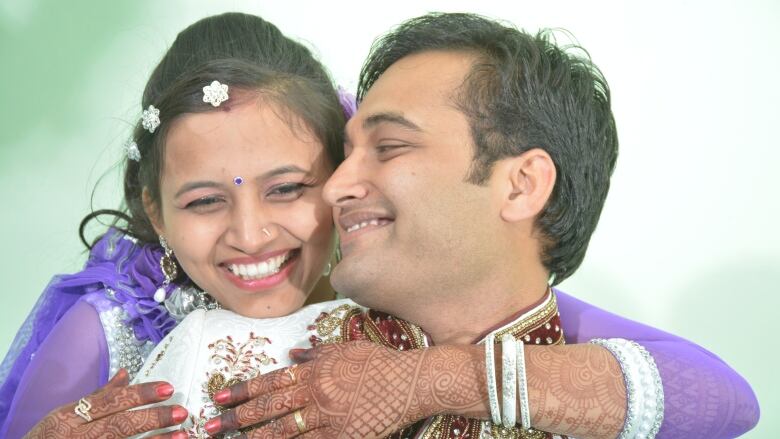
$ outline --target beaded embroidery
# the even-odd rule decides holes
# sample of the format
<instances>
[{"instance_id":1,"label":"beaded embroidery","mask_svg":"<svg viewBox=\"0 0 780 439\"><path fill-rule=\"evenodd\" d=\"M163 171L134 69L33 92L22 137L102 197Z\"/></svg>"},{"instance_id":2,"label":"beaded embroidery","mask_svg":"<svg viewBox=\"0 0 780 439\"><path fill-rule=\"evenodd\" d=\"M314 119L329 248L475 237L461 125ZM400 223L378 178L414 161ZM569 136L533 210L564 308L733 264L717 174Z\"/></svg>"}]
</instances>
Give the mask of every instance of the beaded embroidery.
<instances>
[{"instance_id":1,"label":"beaded embroidery","mask_svg":"<svg viewBox=\"0 0 780 439\"><path fill-rule=\"evenodd\" d=\"M133 379L154 347L154 343L148 340L143 342L137 340L132 329L125 322L128 318L127 314L120 306L116 306L100 313L100 319L105 333L109 356L109 378L114 376L121 368L125 368L131 380Z\"/></svg>"}]
</instances>

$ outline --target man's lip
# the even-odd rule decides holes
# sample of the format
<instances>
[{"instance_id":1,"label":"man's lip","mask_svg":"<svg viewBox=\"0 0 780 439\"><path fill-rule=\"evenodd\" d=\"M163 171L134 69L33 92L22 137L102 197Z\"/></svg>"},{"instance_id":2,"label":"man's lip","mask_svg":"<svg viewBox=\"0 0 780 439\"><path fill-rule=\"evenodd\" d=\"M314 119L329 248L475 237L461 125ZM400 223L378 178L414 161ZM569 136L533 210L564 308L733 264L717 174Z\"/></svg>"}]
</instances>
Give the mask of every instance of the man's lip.
<instances>
[{"instance_id":1,"label":"man's lip","mask_svg":"<svg viewBox=\"0 0 780 439\"><path fill-rule=\"evenodd\" d=\"M233 264L238 265L242 265L255 264L266 261L271 258L296 250L296 248L287 248L268 252L261 254L257 256L250 256L230 259L222 261L219 265L224 266L228 266Z\"/></svg>"}]
</instances>

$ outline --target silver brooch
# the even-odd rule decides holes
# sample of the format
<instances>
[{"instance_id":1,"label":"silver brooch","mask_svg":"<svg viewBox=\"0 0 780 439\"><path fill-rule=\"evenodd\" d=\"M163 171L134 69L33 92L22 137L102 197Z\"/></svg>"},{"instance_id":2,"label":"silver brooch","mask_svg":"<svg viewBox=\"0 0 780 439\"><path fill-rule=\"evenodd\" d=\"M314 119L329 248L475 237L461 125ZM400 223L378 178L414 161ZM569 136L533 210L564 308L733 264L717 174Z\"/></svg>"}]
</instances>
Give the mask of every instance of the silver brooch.
<instances>
[{"instance_id":1,"label":"silver brooch","mask_svg":"<svg viewBox=\"0 0 780 439\"><path fill-rule=\"evenodd\" d=\"M140 161L141 157L140 151L135 141L129 138L124 145L124 149L127 156L131 160L138 162Z\"/></svg>"},{"instance_id":2,"label":"silver brooch","mask_svg":"<svg viewBox=\"0 0 780 439\"><path fill-rule=\"evenodd\" d=\"M160 124L160 118L159 120L160 111L152 105L149 105L148 110L143 110L142 117L142 124L143 128L147 130L152 134Z\"/></svg>"},{"instance_id":3,"label":"silver brooch","mask_svg":"<svg viewBox=\"0 0 780 439\"><path fill-rule=\"evenodd\" d=\"M214 80L210 85L203 87L203 102L210 103L213 107L217 107L223 102L228 100L228 85L222 84L218 81Z\"/></svg>"}]
</instances>

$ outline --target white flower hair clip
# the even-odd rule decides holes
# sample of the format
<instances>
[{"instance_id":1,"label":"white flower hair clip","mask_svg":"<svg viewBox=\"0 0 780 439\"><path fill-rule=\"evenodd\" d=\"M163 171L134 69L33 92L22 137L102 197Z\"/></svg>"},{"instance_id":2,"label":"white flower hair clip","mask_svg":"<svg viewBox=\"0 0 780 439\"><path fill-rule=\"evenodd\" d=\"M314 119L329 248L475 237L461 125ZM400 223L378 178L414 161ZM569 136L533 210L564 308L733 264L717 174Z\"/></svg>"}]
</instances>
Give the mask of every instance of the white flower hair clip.
<instances>
[{"instance_id":1,"label":"white flower hair clip","mask_svg":"<svg viewBox=\"0 0 780 439\"><path fill-rule=\"evenodd\" d=\"M124 145L124 149L126 154L129 159L138 162L140 161L141 157L140 151L136 142L132 139L128 139Z\"/></svg>"},{"instance_id":2,"label":"white flower hair clip","mask_svg":"<svg viewBox=\"0 0 780 439\"><path fill-rule=\"evenodd\" d=\"M223 102L228 100L228 85L222 84L218 81L214 80L210 85L203 87L203 102L210 103L213 107L217 107Z\"/></svg>"},{"instance_id":3,"label":"white flower hair clip","mask_svg":"<svg viewBox=\"0 0 780 439\"><path fill-rule=\"evenodd\" d=\"M148 110L143 110L142 117L142 124L143 128L147 130L152 134L160 124L160 118L159 120L160 111L152 105L149 105Z\"/></svg>"}]
</instances>

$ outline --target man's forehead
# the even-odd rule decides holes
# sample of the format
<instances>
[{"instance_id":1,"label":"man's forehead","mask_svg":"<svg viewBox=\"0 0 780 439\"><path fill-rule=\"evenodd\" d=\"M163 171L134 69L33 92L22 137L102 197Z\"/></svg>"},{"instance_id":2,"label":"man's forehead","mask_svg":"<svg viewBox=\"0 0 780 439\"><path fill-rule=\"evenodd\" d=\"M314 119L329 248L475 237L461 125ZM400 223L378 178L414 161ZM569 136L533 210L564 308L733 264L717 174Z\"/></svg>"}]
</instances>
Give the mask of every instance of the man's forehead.
<instances>
[{"instance_id":1,"label":"man's forehead","mask_svg":"<svg viewBox=\"0 0 780 439\"><path fill-rule=\"evenodd\" d=\"M359 106L356 113L347 125L347 132L369 129L377 125L377 122L395 122L406 127L419 129L425 125L426 116L434 107L452 107L452 95L460 88L473 63L474 57L468 53L457 51L428 51L403 57L390 66L376 81L368 91Z\"/></svg>"}]
</instances>

